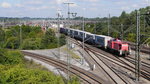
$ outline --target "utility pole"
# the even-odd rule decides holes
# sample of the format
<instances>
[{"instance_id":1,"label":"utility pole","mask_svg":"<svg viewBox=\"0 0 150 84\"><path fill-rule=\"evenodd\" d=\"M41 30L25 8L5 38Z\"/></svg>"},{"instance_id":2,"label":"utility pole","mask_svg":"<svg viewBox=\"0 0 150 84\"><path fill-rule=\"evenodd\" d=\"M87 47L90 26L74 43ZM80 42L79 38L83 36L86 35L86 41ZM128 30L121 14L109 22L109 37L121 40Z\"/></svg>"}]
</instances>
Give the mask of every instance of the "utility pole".
<instances>
[{"instance_id":1,"label":"utility pole","mask_svg":"<svg viewBox=\"0 0 150 84\"><path fill-rule=\"evenodd\" d=\"M94 23L94 32L96 35L96 24L98 23Z\"/></svg>"},{"instance_id":2,"label":"utility pole","mask_svg":"<svg viewBox=\"0 0 150 84\"><path fill-rule=\"evenodd\" d=\"M68 51L67 53L67 62L68 74L68 81L70 78L70 70L69 72L70 68L70 57ZM75 3L73 3L68 2L63 4L66 4L68 7L68 28L70 24L69 25L70 19L70 13L71 15L70 10L70 5ZM67 49L69 52L70 46L69 37L67 37L66 41L67 39ZM69 32L68 31L68 33L69 33Z\"/></svg>"},{"instance_id":3,"label":"utility pole","mask_svg":"<svg viewBox=\"0 0 150 84\"><path fill-rule=\"evenodd\" d=\"M68 7L68 22L70 19L70 13L71 15L70 10L70 5L75 3L69 2L63 4L66 4Z\"/></svg>"},{"instance_id":4,"label":"utility pole","mask_svg":"<svg viewBox=\"0 0 150 84\"><path fill-rule=\"evenodd\" d=\"M3 22L2 28L5 28L5 19L4 17Z\"/></svg>"},{"instance_id":5,"label":"utility pole","mask_svg":"<svg viewBox=\"0 0 150 84\"><path fill-rule=\"evenodd\" d=\"M110 13L108 16L108 36L110 36Z\"/></svg>"},{"instance_id":6,"label":"utility pole","mask_svg":"<svg viewBox=\"0 0 150 84\"><path fill-rule=\"evenodd\" d=\"M21 19L20 21L20 25L19 23L20 31L20 47L22 43L22 30L21 26L22 28Z\"/></svg>"},{"instance_id":7,"label":"utility pole","mask_svg":"<svg viewBox=\"0 0 150 84\"><path fill-rule=\"evenodd\" d=\"M85 47L84 43L85 39L84 36L85 38L85 33L83 33L83 41L82 42L83 52L82 56L83 54L81 61L82 59L82 64L84 64L84 53L85 49L84 51ZM83 29L85 28L85 24L84 13L84 9L83 11L83 18L82 19L83 23L82 27L82 31L86 31Z\"/></svg>"},{"instance_id":8,"label":"utility pole","mask_svg":"<svg viewBox=\"0 0 150 84\"><path fill-rule=\"evenodd\" d=\"M60 59L60 18L62 18L63 17L60 12L60 11L59 9L57 14L58 16L58 22L57 20L58 24L57 33L58 35L57 40L58 40L57 44L58 52L58 59Z\"/></svg>"},{"instance_id":9,"label":"utility pole","mask_svg":"<svg viewBox=\"0 0 150 84\"><path fill-rule=\"evenodd\" d=\"M145 16L144 14L144 33L146 30L146 25L145 22L146 24Z\"/></svg>"},{"instance_id":10,"label":"utility pole","mask_svg":"<svg viewBox=\"0 0 150 84\"><path fill-rule=\"evenodd\" d=\"M45 20L43 20L43 25L42 23L43 27L43 29L44 27L46 32L45 24Z\"/></svg>"},{"instance_id":11,"label":"utility pole","mask_svg":"<svg viewBox=\"0 0 150 84\"><path fill-rule=\"evenodd\" d=\"M136 33L137 31L136 36L136 46L135 59L135 75L136 81L139 81L140 79L140 74L141 74L140 70L141 64L140 51L140 13L141 12L137 11L136 20L137 18L137 26Z\"/></svg>"},{"instance_id":12,"label":"utility pole","mask_svg":"<svg viewBox=\"0 0 150 84\"><path fill-rule=\"evenodd\" d=\"M149 54L149 61L150 59L150 53ZM150 52L150 48L149 51Z\"/></svg>"},{"instance_id":13,"label":"utility pole","mask_svg":"<svg viewBox=\"0 0 150 84\"><path fill-rule=\"evenodd\" d=\"M123 40L124 36L123 25L122 23L121 25L121 40Z\"/></svg>"}]
</instances>

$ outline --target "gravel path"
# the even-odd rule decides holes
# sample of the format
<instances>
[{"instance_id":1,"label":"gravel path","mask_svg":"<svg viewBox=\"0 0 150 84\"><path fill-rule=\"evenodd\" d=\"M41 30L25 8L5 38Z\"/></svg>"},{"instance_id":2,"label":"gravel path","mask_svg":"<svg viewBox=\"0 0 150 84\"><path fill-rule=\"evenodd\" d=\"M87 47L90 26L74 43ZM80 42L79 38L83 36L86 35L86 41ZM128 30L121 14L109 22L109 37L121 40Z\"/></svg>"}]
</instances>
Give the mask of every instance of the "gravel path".
<instances>
[{"instance_id":1,"label":"gravel path","mask_svg":"<svg viewBox=\"0 0 150 84\"><path fill-rule=\"evenodd\" d=\"M90 68L87 62L84 60L84 63L81 62L81 59L77 59L73 58L69 55L66 53L68 52L63 49L67 49L66 46L64 46L60 48L60 60L62 60L66 62L67 62L67 56L70 56L71 60L70 58L70 63L73 65L75 65L81 68L86 70L90 70ZM23 50L26 51L38 54L47 56L48 57L53 57L54 59L58 59L58 49L56 48L57 49L52 49L38 50ZM40 61L28 56L25 56L26 59L31 60L31 58L34 62L39 63L43 66L44 66L51 71L52 71L56 74L60 74L61 72L61 75L64 75L62 76L67 77L67 75L61 71L52 66L45 63L41 61ZM82 55L79 53L80 49L80 48L76 46L74 49L70 50L72 52L81 58L82 58Z\"/></svg>"}]
</instances>

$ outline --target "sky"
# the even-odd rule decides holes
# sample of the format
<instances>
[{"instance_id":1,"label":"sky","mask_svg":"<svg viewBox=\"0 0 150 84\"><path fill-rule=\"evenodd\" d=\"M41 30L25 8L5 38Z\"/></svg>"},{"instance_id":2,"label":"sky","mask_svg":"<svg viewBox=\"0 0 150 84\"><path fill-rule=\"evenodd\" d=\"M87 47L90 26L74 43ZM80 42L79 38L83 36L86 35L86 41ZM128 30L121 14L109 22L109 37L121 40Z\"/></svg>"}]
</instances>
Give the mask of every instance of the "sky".
<instances>
[{"instance_id":1,"label":"sky","mask_svg":"<svg viewBox=\"0 0 150 84\"><path fill-rule=\"evenodd\" d=\"M67 5L63 3L66 2L72 2L75 4L70 5L70 12L73 13L77 13L77 16L82 16L91 18L98 17L107 17L110 12L111 17L112 16L118 16L123 12L121 11L125 11L128 13L136 9L143 8L147 6L150 6L150 0L0 0L0 17L37 17L48 18L46 17L55 18L57 17L58 10L61 10L61 15L62 13L63 17L67 17Z\"/></svg>"}]
</instances>

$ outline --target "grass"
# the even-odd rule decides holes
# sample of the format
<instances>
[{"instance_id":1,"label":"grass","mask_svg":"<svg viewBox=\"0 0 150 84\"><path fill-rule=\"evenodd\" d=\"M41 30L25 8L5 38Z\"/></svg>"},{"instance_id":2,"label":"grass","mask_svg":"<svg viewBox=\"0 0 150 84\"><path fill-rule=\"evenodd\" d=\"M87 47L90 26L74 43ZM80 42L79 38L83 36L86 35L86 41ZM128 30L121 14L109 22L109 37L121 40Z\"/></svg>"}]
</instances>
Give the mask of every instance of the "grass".
<instances>
[{"instance_id":1,"label":"grass","mask_svg":"<svg viewBox=\"0 0 150 84\"><path fill-rule=\"evenodd\" d=\"M66 48L61 49L67 52L72 56L70 57L77 59L82 59L71 50L69 50L65 47Z\"/></svg>"}]
</instances>

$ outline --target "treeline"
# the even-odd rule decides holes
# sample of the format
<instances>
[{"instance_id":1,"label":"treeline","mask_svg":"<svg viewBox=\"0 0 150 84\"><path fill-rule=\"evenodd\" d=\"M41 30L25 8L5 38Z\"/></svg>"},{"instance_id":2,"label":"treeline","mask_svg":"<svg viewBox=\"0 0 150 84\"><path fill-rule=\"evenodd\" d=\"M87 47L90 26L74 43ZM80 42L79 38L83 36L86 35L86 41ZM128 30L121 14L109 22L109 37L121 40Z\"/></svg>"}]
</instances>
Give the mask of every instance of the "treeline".
<instances>
[{"instance_id":1,"label":"treeline","mask_svg":"<svg viewBox=\"0 0 150 84\"><path fill-rule=\"evenodd\" d=\"M41 27L31 26L27 26L24 25L20 26L14 26L10 28L4 29L0 28L0 48L17 49L48 49L55 48L57 47L57 43L58 41L54 31L52 29L48 29L45 33L41 30ZM65 37L66 36L62 35L60 37L60 46L64 45L65 43Z\"/></svg>"},{"instance_id":2,"label":"treeline","mask_svg":"<svg viewBox=\"0 0 150 84\"><path fill-rule=\"evenodd\" d=\"M122 12L120 16L116 17L116 16L110 18L110 24L109 26L110 28L109 33L110 31L110 36L115 37L113 38L118 38L129 41L134 42L136 41L136 10L135 10L130 13L126 13L125 11ZM150 7L145 7L147 8L143 8L139 9L140 13L141 13L140 20L141 42L142 44L149 36L150 38L150 27L148 23L150 23L150 15L141 15L147 13L149 11ZM85 26L85 30L89 32L95 33L97 34L108 35L108 17L103 17L105 18L101 18L99 23L94 23L96 24L90 23L86 23ZM75 25L77 26L72 26L72 28L74 28L81 29L82 31L82 26L80 25ZM149 40L145 43L150 44L150 40Z\"/></svg>"}]
</instances>

